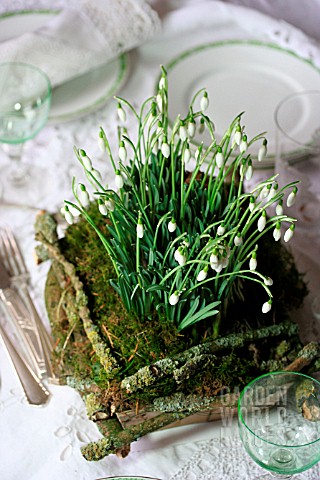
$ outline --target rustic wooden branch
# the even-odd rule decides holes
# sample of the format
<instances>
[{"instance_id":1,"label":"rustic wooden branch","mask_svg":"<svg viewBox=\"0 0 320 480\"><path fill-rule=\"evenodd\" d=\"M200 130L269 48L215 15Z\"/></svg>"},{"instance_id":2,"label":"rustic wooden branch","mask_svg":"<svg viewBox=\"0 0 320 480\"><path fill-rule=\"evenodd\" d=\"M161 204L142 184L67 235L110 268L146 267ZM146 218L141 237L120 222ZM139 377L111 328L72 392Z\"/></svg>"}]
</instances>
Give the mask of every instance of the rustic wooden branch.
<instances>
[{"instance_id":1,"label":"rustic wooden branch","mask_svg":"<svg viewBox=\"0 0 320 480\"><path fill-rule=\"evenodd\" d=\"M282 323L238 334L233 334L204 343L193 347L173 357L168 357L160 360L150 365L143 367L131 376L124 378L120 386L129 393L134 392L154 384L162 378L168 375L173 375L176 370L177 374L179 380L179 370L185 365L191 362L197 357L205 355L212 355L212 361L214 358L213 354L217 352L233 348L241 348L247 343L270 337L274 337L282 335L291 336L297 334L297 325L290 323Z\"/></svg>"},{"instance_id":2,"label":"rustic wooden branch","mask_svg":"<svg viewBox=\"0 0 320 480\"><path fill-rule=\"evenodd\" d=\"M285 368L286 371L300 371L306 366L313 362L315 359L319 357L320 353L320 347L319 343L314 342L310 342L310 343L304 346L297 355L296 359Z\"/></svg>"}]
</instances>

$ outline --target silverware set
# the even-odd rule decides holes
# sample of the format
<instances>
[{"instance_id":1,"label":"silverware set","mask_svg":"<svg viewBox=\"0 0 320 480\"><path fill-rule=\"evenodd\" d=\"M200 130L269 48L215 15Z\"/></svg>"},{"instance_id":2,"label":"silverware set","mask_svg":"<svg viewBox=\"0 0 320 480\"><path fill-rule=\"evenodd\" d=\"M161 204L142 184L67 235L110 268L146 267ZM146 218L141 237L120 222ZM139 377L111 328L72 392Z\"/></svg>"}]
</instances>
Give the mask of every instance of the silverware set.
<instances>
[{"instance_id":1,"label":"silverware set","mask_svg":"<svg viewBox=\"0 0 320 480\"><path fill-rule=\"evenodd\" d=\"M19 379L27 400L32 405L44 405L49 398L50 394L43 382L43 379L54 379L50 358L52 347L52 340L43 323L38 313L29 291L29 275L19 246L11 230L3 227L0 231L0 304L1 310L7 321L10 333L6 331L2 321L0 324L0 335Z\"/></svg>"}]
</instances>

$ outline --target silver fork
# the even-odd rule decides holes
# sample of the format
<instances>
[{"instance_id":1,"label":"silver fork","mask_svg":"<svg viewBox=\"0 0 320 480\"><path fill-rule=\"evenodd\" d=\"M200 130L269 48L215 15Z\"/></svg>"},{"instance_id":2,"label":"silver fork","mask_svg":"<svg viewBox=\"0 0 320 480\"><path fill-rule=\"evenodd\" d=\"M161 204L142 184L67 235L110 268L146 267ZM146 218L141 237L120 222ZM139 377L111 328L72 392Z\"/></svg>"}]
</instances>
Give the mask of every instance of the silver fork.
<instances>
[{"instance_id":1,"label":"silver fork","mask_svg":"<svg viewBox=\"0 0 320 480\"><path fill-rule=\"evenodd\" d=\"M30 277L22 253L16 240L12 232L9 228L2 228L0 231L0 256L11 279L12 286L22 293L26 306L29 312L30 324L22 324L21 327L27 329L32 329L39 341L36 347L39 356L38 361L40 369L44 366L45 372L49 378L54 378L51 362L51 354L53 347L53 342L42 321L39 315L29 292L28 283Z\"/></svg>"}]
</instances>

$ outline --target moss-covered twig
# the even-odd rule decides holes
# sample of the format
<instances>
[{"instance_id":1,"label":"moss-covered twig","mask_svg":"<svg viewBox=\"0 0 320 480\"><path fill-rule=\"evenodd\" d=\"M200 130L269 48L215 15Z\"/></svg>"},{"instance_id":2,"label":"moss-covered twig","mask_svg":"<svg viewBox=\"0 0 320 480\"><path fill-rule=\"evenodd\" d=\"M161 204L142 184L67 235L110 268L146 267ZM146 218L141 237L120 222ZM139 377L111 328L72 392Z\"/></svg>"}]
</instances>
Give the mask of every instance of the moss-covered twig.
<instances>
[{"instance_id":1,"label":"moss-covered twig","mask_svg":"<svg viewBox=\"0 0 320 480\"><path fill-rule=\"evenodd\" d=\"M53 244L48 241L46 237L38 227L36 234L36 238L47 250L49 257L59 263L63 267L65 274L69 277L75 292L75 302L78 313L83 323L84 330L92 345L93 349L98 357L101 364L109 375L117 367L117 363L111 353L109 348L105 344L100 336L97 326L92 322L89 309L87 305L87 297L84 291L83 285L76 273L74 265L68 261L61 252L57 244Z\"/></svg>"},{"instance_id":2,"label":"moss-covered twig","mask_svg":"<svg viewBox=\"0 0 320 480\"><path fill-rule=\"evenodd\" d=\"M129 393L134 392L145 387L152 385L162 378L168 375L173 375L175 378L175 371L178 379L180 378L179 371L184 365L189 364L197 357L204 355L212 355L217 352L229 349L241 348L249 342L282 335L289 336L294 336L297 332L297 326L292 323L281 323L278 324L238 334L233 334L210 341L193 347L179 354L172 357L168 357L160 360L151 365L146 366L137 371L134 375L127 377L122 381L121 386Z\"/></svg>"},{"instance_id":3,"label":"moss-covered twig","mask_svg":"<svg viewBox=\"0 0 320 480\"><path fill-rule=\"evenodd\" d=\"M320 353L320 347L319 343L314 342L310 342L310 343L306 345L299 351L295 360L288 365L285 369L287 371L301 371L305 367L311 364L315 359L319 357Z\"/></svg>"}]
</instances>

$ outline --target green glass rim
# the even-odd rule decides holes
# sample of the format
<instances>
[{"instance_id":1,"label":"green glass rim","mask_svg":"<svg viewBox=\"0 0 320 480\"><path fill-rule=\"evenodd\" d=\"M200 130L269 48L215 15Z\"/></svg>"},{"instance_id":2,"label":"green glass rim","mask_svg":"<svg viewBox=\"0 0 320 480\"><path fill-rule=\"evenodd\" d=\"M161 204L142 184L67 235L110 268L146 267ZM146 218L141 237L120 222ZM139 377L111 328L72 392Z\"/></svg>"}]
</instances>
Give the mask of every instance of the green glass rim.
<instances>
[{"instance_id":1,"label":"green glass rim","mask_svg":"<svg viewBox=\"0 0 320 480\"><path fill-rule=\"evenodd\" d=\"M244 396L248 389L252 387L252 385L259 381L260 379L276 375L284 375L282 374L299 376L310 380L317 384L320 389L320 382L312 377L305 374L299 372L285 371L278 371L276 372L270 372L262 375L254 379L244 388L239 397L238 402L238 422L242 424L254 437L260 440L266 444L272 445L286 449L287 448L300 448L320 442L320 434L317 439L307 443L299 445L283 445L268 441L258 435L251 429L249 427L244 420L243 416L241 412L241 406L242 400Z\"/></svg>"},{"instance_id":2,"label":"green glass rim","mask_svg":"<svg viewBox=\"0 0 320 480\"><path fill-rule=\"evenodd\" d=\"M3 67L7 67L11 65L11 66L24 67L37 72L41 75L46 82L47 86L47 92L44 98L44 100L52 98L51 97L52 89L51 82L48 76L45 72L35 65L24 62L17 62L11 61L13 62L0 62L0 69Z\"/></svg>"}]
</instances>

